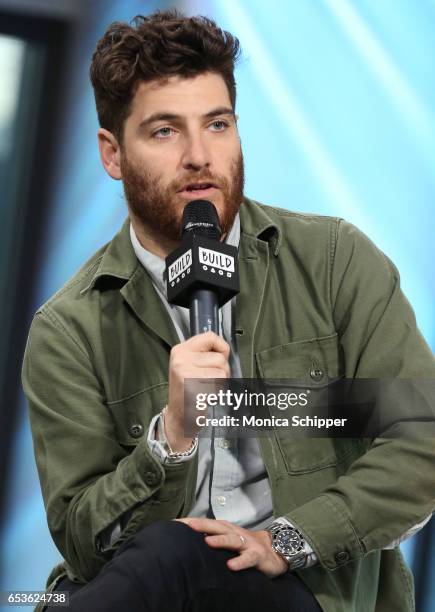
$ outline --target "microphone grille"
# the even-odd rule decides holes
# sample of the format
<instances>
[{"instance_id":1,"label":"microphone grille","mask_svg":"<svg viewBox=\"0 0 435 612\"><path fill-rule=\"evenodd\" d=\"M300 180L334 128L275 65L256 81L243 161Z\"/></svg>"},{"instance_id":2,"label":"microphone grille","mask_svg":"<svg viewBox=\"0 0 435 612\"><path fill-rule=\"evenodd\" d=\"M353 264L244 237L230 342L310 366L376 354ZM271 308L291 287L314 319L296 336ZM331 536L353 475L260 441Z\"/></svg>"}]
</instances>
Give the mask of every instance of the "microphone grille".
<instances>
[{"instance_id":1,"label":"microphone grille","mask_svg":"<svg viewBox=\"0 0 435 612\"><path fill-rule=\"evenodd\" d=\"M193 232L200 235L206 236L210 238L219 240L222 232L219 223L219 218L215 206L210 202L206 200L193 200L186 205L183 212L182 223L182 237L188 232Z\"/></svg>"}]
</instances>

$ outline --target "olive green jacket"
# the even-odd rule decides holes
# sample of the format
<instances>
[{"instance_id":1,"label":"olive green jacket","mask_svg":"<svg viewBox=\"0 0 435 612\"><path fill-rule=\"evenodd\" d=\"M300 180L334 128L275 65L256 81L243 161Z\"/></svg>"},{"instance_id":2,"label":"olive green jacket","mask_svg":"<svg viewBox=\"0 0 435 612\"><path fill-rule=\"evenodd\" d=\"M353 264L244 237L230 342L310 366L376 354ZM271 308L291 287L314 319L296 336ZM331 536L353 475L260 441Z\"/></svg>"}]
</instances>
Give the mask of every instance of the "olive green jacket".
<instances>
[{"instance_id":1,"label":"olive green jacket","mask_svg":"<svg viewBox=\"0 0 435 612\"><path fill-rule=\"evenodd\" d=\"M30 332L23 365L23 385L28 399L36 459L51 534L65 561L69 578L83 583L95 577L119 545L142 527L157 520L187 516L195 498L197 460L162 466L147 447L146 432L151 419L167 401L169 351L179 340L169 316L131 245L128 218L119 233L93 256L68 283L37 311ZM317 385L309 376L377 378L435 378L435 358L416 327L413 311L400 289L397 269L361 232L345 221L333 217L299 214L265 206L245 198L241 208L240 287L236 309L236 340L244 377L303 378ZM320 560L318 565L298 572L326 612L407 612L414 609L413 581L399 550L380 550L431 513L435 507L435 439L305 439L284 437L276 430L273 436L260 438L260 448L270 481L275 516L285 515L305 533ZM109 551L102 552L99 535L120 517L123 529L120 537ZM48 581L60 575L62 566L53 571Z\"/></svg>"}]
</instances>

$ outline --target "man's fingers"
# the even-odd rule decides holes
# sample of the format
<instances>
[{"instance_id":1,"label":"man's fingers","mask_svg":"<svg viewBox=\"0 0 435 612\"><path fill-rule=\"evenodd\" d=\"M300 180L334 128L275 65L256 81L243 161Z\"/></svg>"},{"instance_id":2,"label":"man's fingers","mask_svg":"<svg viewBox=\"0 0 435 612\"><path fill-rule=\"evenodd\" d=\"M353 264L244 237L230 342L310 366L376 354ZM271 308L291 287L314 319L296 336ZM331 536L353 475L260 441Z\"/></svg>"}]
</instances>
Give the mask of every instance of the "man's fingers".
<instances>
[{"instance_id":1,"label":"man's fingers","mask_svg":"<svg viewBox=\"0 0 435 612\"><path fill-rule=\"evenodd\" d=\"M215 519L200 518L192 517L186 517L188 518L176 519L189 525L193 530L209 534L223 534L228 532L228 526Z\"/></svg>"},{"instance_id":2,"label":"man's fingers","mask_svg":"<svg viewBox=\"0 0 435 612\"><path fill-rule=\"evenodd\" d=\"M221 548L225 548L223 549L238 551L242 550L247 543L246 538L242 542L241 536L235 532L231 532L233 533L228 533L216 535L207 535L205 538L206 543L212 547Z\"/></svg>"},{"instance_id":3,"label":"man's fingers","mask_svg":"<svg viewBox=\"0 0 435 612\"><path fill-rule=\"evenodd\" d=\"M252 541L252 537L239 532L231 522L204 518L190 517L185 518L175 519L187 524L196 531L200 532L205 534L205 541L210 547L224 549L240 553L227 561L228 568L234 571L238 571L252 567L257 567L261 559L262 553L257 543Z\"/></svg>"},{"instance_id":4,"label":"man's fingers","mask_svg":"<svg viewBox=\"0 0 435 612\"><path fill-rule=\"evenodd\" d=\"M189 349L193 351L203 352L214 351L221 353L228 359L230 350L228 343L221 337L215 333L210 331L195 335L183 343L186 347L189 346Z\"/></svg>"},{"instance_id":5,"label":"man's fingers","mask_svg":"<svg viewBox=\"0 0 435 612\"><path fill-rule=\"evenodd\" d=\"M232 558L227 561L227 565L231 570L236 571L256 566L258 562L258 553L252 549L248 549L237 556Z\"/></svg>"},{"instance_id":6,"label":"man's fingers","mask_svg":"<svg viewBox=\"0 0 435 612\"><path fill-rule=\"evenodd\" d=\"M209 367L226 369L228 366L228 361L225 356L221 353L215 352L195 352L193 356L192 362L194 366L199 367Z\"/></svg>"}]
</instances>

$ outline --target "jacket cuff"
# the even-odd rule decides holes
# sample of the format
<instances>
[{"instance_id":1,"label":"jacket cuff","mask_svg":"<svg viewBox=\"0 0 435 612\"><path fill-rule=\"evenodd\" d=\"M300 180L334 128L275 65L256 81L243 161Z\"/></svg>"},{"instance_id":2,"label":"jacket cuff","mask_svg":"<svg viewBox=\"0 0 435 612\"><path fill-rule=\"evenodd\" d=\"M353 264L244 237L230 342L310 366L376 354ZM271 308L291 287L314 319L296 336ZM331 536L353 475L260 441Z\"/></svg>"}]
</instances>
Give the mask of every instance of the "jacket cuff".
<instances>
[{"instance_id":1,"label":"jacket cuff","mask_svg":"<svg viewBox=\"0 0 435 612\"><path fill-rule=\"evenodd\" d=\"M338 498L333 500L327 495L321 495L285 515L286 518L306 535L321 565L329 570L334 570L347 563L360 558L365 554L365 550L352 525L347 515L346 510L341 504Z\"/></svg>"},{"instance_id":2,"label":"jacket cuff","mask_svg":"<svg viewBox=\"0 0 435 612\"><path fill-rule=\"evenodd\" d=\"M128 458L128 463L125 467L126 471L124 481L132 484L133 488L132 492L136 498L136 502L141 502L145 501L154 495L157 500L162 494L165 500L173 496L174 500L181 494L185 487L187 475L189 471L189 462L175 463L167 463L163 465L159 459L150 451L147 440L144 437Z\"/></svg>"},{"instance_id":3,"label":"jacket cuff","mask_svg":"<svg viewBox=\"0 0 435 612\"><path fill-rule=\"evenodd\" d=\"M114 552L120 544L146 524L162 519L172 519L178 515L178 509L182 507L186 494L186 482L192 463L188 462L162 465L149 449L144 437L131 454L123 459L118 465L121 480L124 484L128 495L123 495L117 516L108 521L106 516L95 529L94 544L94 549L98 554ZM156 503L149 502L152 496ZM120 524L124 519L125 525ZM84 580L90 579L85 576Z\"/></svg>"}]
</instances>

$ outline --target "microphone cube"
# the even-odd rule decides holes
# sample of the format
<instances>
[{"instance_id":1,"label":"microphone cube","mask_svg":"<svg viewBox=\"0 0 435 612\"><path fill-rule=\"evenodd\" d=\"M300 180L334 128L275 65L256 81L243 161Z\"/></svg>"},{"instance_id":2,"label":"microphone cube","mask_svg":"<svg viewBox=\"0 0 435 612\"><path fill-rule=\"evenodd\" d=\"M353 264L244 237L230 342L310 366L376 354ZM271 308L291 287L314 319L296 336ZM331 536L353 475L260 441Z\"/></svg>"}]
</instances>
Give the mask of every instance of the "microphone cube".
<instances>
[{"instance_id":1,"label":"microphone cube","mask_svg":"<svg viewBox=\"0 0 435 612\"><path fill-rule=\"evenodd\" d=\"M185 307L189 307L191 293L198 289L207 289L216 290L220 308L235 295L239 292L238 255L237 248L207 237L196 234L192 232L184 236L181 245L166 258L166 285L168 302Z\"/></svg>"}]
</instances>

